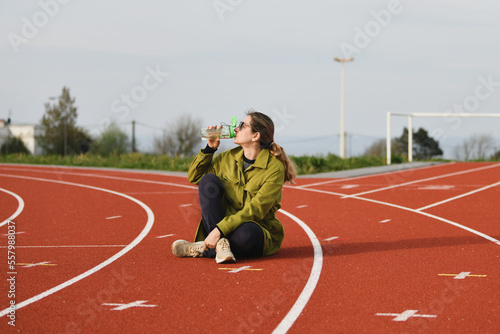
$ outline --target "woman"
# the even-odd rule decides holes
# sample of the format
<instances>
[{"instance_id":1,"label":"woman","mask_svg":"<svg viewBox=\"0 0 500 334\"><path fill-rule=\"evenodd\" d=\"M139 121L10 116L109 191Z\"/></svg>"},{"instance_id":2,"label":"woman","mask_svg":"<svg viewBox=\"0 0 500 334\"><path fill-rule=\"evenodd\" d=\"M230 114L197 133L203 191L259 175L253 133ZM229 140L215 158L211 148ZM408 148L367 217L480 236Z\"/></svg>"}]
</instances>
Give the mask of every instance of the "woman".
<instances>
[{"instance_id":1,"label":"woman","mask_svg":"<svg viewBox=\"0 0 500 334\"><path fill-rule=\"evenodd\" d=\"M284 182L292 183L296 175L295 167L282 148L274 142L274 123L268 116L251 109L245 118L235 130L236 134L234 141L239 146L213 157L220 143L220 139L209 139L206 148L201 150L190 166L188 173L188 179L191 183L199 185L199 196L202 213L202 218L197 230L194 244L183 240L177 240L172 245L173 254L180 257L215 257L217 263L235 262L237 257L257 257L271 255L279 249L284 237L284 228L276 217L276 211L281 207L282 189Z\"/></svg>"}]
</instances>

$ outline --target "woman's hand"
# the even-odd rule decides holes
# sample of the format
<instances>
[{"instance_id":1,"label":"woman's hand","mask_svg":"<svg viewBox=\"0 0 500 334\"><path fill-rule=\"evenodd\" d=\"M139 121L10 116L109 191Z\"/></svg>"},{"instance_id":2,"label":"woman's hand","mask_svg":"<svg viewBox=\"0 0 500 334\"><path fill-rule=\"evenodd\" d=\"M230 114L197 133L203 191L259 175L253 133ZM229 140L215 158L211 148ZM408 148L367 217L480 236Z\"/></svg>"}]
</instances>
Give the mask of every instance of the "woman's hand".
<instances>
[{"instance_id":1,"label":"woman's hand","mask_svg":"<svg viewBox=\"0 0 500 334\"><path fill-rule=\"evenodd\" d=\"M208 138L208 143L209 147L215 150L219 147L220 143L220 138L216 137L210 137L212 138ZM213 129L217 129L217 126L213 126L211 127L207 127ZM222 129L222 126L221 127Z\"/></svg>"},{"instance_id":2,"label":"woman's hand","mask_svg":"<svg viewBox=\"0 0 500 334\"><path fill-rule=\"evenodd\" d=\"M217 243L219 240L221 236L220 232L218 228L214 228L209 234L204 241L204 250L208 251L208 250L212 248L216 248Z\"/></svg>"}]
</instances>

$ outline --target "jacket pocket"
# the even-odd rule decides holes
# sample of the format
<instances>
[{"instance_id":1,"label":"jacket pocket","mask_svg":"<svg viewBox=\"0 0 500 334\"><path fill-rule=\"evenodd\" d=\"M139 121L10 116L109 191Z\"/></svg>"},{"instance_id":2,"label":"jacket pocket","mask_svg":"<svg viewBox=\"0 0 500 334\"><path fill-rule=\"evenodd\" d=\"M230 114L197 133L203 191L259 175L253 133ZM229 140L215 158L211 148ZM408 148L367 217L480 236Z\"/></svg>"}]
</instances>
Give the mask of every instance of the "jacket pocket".
<instances>
[{"instance_id":1,"label":"jacket pocket","mask_svg":"<svg viewBox=\"0 0 500 334\"><path fill-rule=\"evenodd\" d=\"M244 186L244 190L250 198L254 198L257 194L261 186L258 182L254 182L250 181L245 185Z\"/></svg>"},{"instance_id":2,"label":"jacket pocket","mask_svg":"<svg viewBox=\"0 0 500 334\"><path fill-rule=\"evenodd\" d=\"M242 184L240 184L240 180L236 178L226 175L221 176L221 180L224 186L226 194L226 200L230 206L239 210L243 207L244 201L244 192Z\"/></svg>"}]
</instances>

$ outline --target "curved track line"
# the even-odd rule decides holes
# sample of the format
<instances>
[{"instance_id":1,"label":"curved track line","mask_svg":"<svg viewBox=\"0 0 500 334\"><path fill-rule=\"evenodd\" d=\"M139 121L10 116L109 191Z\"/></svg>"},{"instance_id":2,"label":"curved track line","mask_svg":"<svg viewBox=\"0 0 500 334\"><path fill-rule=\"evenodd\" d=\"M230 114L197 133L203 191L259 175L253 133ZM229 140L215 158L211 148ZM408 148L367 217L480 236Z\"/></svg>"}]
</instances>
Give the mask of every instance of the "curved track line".
<instances>
[{"instance_id":1,"label":"curved track line","mask_svg":"<svg viewBox=\"0 0 500 334\"><path fill-rule=\"evenodd\" d=\"M197 187L189 185L178 184L170 182L158 181L154 180L138 179L126 178L108 175L103 175L87 173L69 172L64 172L64 175L82 176L91 177L111 179L118 180L123 180L137 182L166 185L173 186L181 187L191 189L197 189ZM60 174L58 171L50 171L52 170L46 171L25 169L21 170L22 169L16 169L16 171L23 171L39 173ZM170 176L172 175L167 175Z\"/></svg>"},{"instance_id":2,"label":"curved track line","mask_svg":"<svg viewBox=\"0 0 500 334\"><path fill-rule=\"evenodd\" d=\"M428 213L414 209L390 203L367 198L360 197L352 195L347 198L351 198L361 200L392 207L419 214L438 220L442 221L449 224L460 228L500 245L500 241L494 238L483 233L468 227L444 218ZM333 195L339 196L339 193L337 193L320 190L305 188L298 188L296 189L307 191L323 193Z\"/></svg>"},{"instance_id":3,"label":"curved track line","mask_svg":"<svg viewBox=\"0 0 500 334\"><path fill-rule=\"evenodd\" d=\"M2 188L0 188L0 191L2 191L16 198L19 204L19 205L16 211L8 218L4 221L0 223L0 227L3 226L15 218L23 211L24 207L24 202L22 198L18 195L12 192Z\"/></svg>"},{"instance_id":4,"label":"curved track line","mask_svg":"<svg viewBox=\"0 0 500 334\"><path fill-rule=\"evenodd\" d=\"M112 190L86 185L69 182L31 177L12 175L0 174L0 176L33 180L38 181L58 183L106 192L116 195L121 196L134 202L140 206L146 211L148 218L146 225L139 235L128 245L119 252L105 261L85 272L69 280L31 298L22 302L16 304L16 309L19 309L42 299L75 283L93 274L115 261L139 244L150 231L154 222L154 214L150 208L140 201L132 197ZM0 311L0 318L8 314L10 310L9 308Z\"/></svg>"},{"instance_id":5,"label":"curved track line","mask_svg":"<svg viewBox=\"0 0 500 334\"><path fill-rule=\"evenodd\" d=\"M127 168L100 167L86 166L76 166L54 165L29 164L17 163L5 163L0 163L0 167L2 167L2 170L27 171L34 172L32 171L43 172L41 169L47 169L59 170L55 172L62 174L66 173L60 171L64 169L83 170L108 171L112 171L125 172L135 173L150 174L168 176L183 178L187 178L187 172L166 171L162 170L155 170ZM32 169L8 168L12 166L29 167L36 167L41 168L39 169Z\"/></svg>"},{"instance_id":6,"label":"curved track line","mask_svg":"<svg viewBox=\"0 0 500 334\"><path fill-rule=\"evenodd\" d=\"M286 333L297 319L299 317L314 291L319 279L321 273L323 261L323 255L321 245L316 236L309 226L295 216L281 209L278 211L283 213L296 222L306 232L312 243L314 251L314 259L313 264L309 278L304 288L295 303L287 314L273 332L275 334Z\"/></svg>"},{"instance_id":7,"label":"curved track line","mask_svg":"<svg viewBox=\"0 0 500 334\"><path fill-rule=\"evenodd\" d=\"M300 315L315 289L321 273L323 260L323 255L321 246L316 236L309 226L295 216L281 209L279 211L294 220L306 233L310 239L313 246L314 256L313 265L310 276L303 290L294 305L272 333L286 333ZM169 182L137 179L97 175L98 174L75 173L70 172L65 174L96 177L137 182L141 182L181 187L192 189L197 189L196 186L183 185ZM77 185L69 182L35 178L31 177L19 177L44 181L60 183L66 184ZM102 189L96 187L81 185L80 186L94 189ZM1 174L0 176L17 177L17 176ZM44 173L57 173L54 171L44 171ZM0 313L0 317L4 316L5 310ZM134 199L124 194L120 194L124 197ZM107 265L117 259L115 259L106 264ZM103 189L104 191L115 192ZM96 270L102 269L105 265ZM19 303L17 308L21 307ZM98 268L96 267L88 271ZM56 290L50 293L58 291ZM118 254L123 252L125 249ZM87 276L80 278L81 279Z\"/></svg>"}]
</instances>

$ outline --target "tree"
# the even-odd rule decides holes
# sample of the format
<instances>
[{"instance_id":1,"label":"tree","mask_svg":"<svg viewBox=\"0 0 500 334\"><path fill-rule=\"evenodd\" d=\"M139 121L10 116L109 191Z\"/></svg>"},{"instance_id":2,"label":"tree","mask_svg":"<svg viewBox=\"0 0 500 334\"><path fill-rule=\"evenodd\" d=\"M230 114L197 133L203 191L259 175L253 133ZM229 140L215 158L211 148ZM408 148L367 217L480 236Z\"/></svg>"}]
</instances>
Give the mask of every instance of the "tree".
<instances>
[{"instance_id":1,"label":"tree","mask_svg":"<svg viewBox=\"0 0 500 334\"><path fill-rule=\"evenodd\" d=\"M500 150L497 150L490 158L490 160L496 161L500 161Z\"/></svg>"},{"instance_id":2,"label":"tree","mask_svg":"<svg viewBox=\"0 0 500 334\"><path fill-rule=\"evenodd\" d=\"M71 98L69 88L63 87L61 95L57 103L50 105L50 103L45 104L46 111L41 121L41 125L43 133L40 139L40 145L47 154L57 154L62 155L78 153L85 153L88 149L88 145L84 144L90 141L90 137L85 130L76 126L77 112L77 107L74 106L75 98Z\"/></svg>"},{"instance_id":3,"label":"tree","mask_svg":"<svg viewBox=\"0 0 500 334\"><path fill-rule=\"evenodd\" d=\"M30 154L29 150L27 148L22 140L16 137L9 137L6 142L3 143L0 148L0 154L5 154L3 155L17 153Z\"/></svg>"},{"instance_id":4,"label":"tree","mask_svg":"<svg viewBox=\"0 0 500 334\"><path fill-rule=\"evenodd\" d=\"M366 148L364 154L363 152L363 156L367 156L382 157L386 154L386 140L384 139L379 139L374 142L367 148Z\"/></svg>"},{"instance_id":5,"label":"tree","mask_svg":"<svg viewBox=\"0 0 500 334\"><path fill-rule=\"evenodd\" d=\"M494 141L492 136L487 134L476 134L465 140L461 145L457 145L454 150L455 155L455 159L464 161L473 160L483 160L487 159L488 155L492 154L494 150Z\"/></svg>"},{"instance_id":6,"label":"tree","mask_svg":"<svg viewBox=\"0 0 500 334\"><path fill-rule=\"evenodd\" d=\"M184 115L175 120L172 124L168 124L164 130L162 136L154 138L154 150L158 153L173 156L185 157L190 156L196 153L201 138L200 134L201 120L197 119L193 119L190 115Z\"/></svg>"},{"instance_id":7,"label":"tree","mask_svg":"<svg viewBox=\"0 0 500 334\"><path fill-rule=\"evenodd\" d=\"M126 133L119 128L115 122L111 122L107 127L93 143L92 152L99 155L103 156L107 156L111 154L122 154L127 152L130 145L129 139Z\"/></svg>"},{"instance_id":8,"label":"tree","mask_svg":"<svg viewBox=\"0 0 500 334\"><path fill-rule=\"evenodd\" d=\"M439 142L430 137L425 129L419 128L418 132L413 132L413 158L420 160L427 160L435 156L439 156L443 154L443 152L439 146ZM395 154L407 155L408 147L408 130L405 126L403 133L401 137L395 139L394 144L393 150Z\"/></svg>"}]
</instances>

